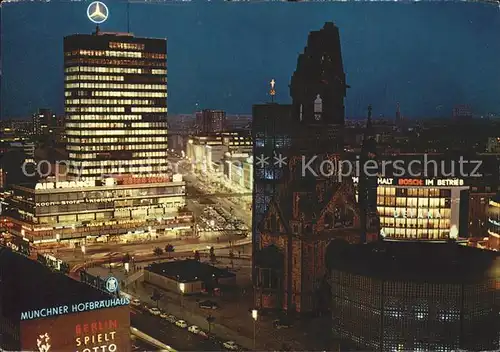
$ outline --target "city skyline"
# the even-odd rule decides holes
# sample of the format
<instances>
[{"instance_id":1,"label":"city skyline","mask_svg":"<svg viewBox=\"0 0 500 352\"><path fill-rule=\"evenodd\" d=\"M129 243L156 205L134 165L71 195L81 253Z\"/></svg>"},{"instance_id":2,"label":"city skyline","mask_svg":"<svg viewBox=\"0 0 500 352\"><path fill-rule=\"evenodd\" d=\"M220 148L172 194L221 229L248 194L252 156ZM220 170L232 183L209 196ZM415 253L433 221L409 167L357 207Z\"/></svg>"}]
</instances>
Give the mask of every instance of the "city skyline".
<instances>
[{"instance_id":1,"label":"city skyline","mask_svg":"<svg viewBox=\"0 0 500 352\"><path fill-rule=\"evenodd\" d=\"M130 4L130 30L136 35L146 37L166 37L169 49L169 110L170 114L191 113L202 108L222 109L230 113L250 114L252 104L269 101L268 91L270 78L276 79L276 102L290 103L288 86L299 53L303 50L303 42L310 31L320 28L324 22L333 21L340 29L347 82L350 86L346 100L346 117L364 117L367 104L374 104L374 116L395 117L396 103L400 102L402 115L408 117L447 117L456 104L470 104L474 112L480 114L500 112L494 91L500 72L493 59L500 51L500 44L493 40L496 26L500 29L500 19L496 9L484 4L353 4L311 4L301 10L293 5L255 3L244 9L242 4L222 4L190 3L150 6L139 4ZM96 28L85 16L85 3L65 3L35 4L6 4L3 9L3 74L1 108L3 118L26 118L40 107L49 107L59 114L63 112L62 59L57 55L62 46L62 36L74 33L90 34ZM103 31L127 31L126 5L109 1L110 17L101 27ZM253 29L244 31L234 30L235 26ZM21 20L28 25L17 26Z\"/></svg>"}]
</instances>

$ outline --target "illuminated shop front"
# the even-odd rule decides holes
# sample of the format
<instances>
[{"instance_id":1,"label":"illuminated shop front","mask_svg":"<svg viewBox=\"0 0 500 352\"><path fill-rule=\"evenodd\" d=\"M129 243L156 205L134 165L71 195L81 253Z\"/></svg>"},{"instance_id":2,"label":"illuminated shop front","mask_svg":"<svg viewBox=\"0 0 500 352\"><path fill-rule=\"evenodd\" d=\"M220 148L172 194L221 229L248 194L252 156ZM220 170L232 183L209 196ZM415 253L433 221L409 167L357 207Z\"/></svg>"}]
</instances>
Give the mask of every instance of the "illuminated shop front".
<instances>
[{"instance_id":1,"label":"illuminated shop front","mask_svg":"<svg viewBox=\"0 0 500 352\"><path fill-rule=\"evenodd\" d=\"M468 199L469 187L464 185L464 181L459 179L423 179L393 178L379 178L377 192L377 208L380 219L381 235L387 239L434 240L443 240L467 237L468 217ZM358 178L353 177L354 184L358 184Z\"/></svg>"},{"instance_id":2,"label":"illuminated shop front","mask_svg":"<svg viewBox=\"0 0 500 352\"><path fill-rule=\"evenodd\" d=\"M489 201L488 218L488 248L496 250L500 250L500 199L499 194Z\"/></svg>"},{"instance_id":3,"label":"illuminated shop front","mask_svg":"<svg viewBox=\"0 0 500 352\"><path fill-rule=\"evenodd\" d=\"M98 289L90 285L54 271L40 263L30 259L5 247L0 247L0 292L2 299L0 303L0 328L2 332L0 346L1 350L22 351L61 351L92 352L96 351L109 352L127 352L131 350L130 327L130 299L118 293L120 287Z\"/></svg>"},{"instance_id":4,"label":"illuminated shop front","mask_svg":"<svg viewBox=\"0 0 500 352\"><path fill-rule=\"evenodd\" d=\"M175 175L169 183L164 179L145 183L141 180L138 184L122 180L118 182L109 179L104 183L96 181L62 182L57 183L49 182L40 183L33 186L13 185L13 194L8 200L11 209L4 215L13 224L9 231L16 235L26 238L32 242L73 240L77 241L83 237L94 237L110 235L122 235L139 232L161 234L172 228L189 229L193 221L191 213L183 210L185 203L185 185L180 175Z\"/></svg>"}]
</instances>

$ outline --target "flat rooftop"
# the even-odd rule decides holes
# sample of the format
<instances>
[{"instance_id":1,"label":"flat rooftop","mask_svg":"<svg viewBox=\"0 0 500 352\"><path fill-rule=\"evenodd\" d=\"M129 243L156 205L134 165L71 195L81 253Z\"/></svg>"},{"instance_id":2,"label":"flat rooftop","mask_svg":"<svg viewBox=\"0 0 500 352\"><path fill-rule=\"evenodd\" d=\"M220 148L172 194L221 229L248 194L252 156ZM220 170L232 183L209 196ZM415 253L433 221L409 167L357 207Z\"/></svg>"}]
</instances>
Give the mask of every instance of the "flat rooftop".
<instances>
[{"instance_id":1,"label":"flat rooftop","mask_svg":"<svg viewBox=\"0 0 500 352\"><path fill-rule=\"evenodd\" d=\"M329 268L382 279L439 283L469 283L478 282L488 277L493 277L500 280L500 253L461 245L455 242L443 243L420 242L416 241L402 242L383 241L364 244L352 245L332 243L327 249L326 260Z\"/></svg>"},{"instance_id":2,"label":"flat rooftop","mask_svg":"<svg viewBox=\"0 0 500 352\"><path fill-rule=\"evenodd\" d=\"M63 274L52 271L40 263L15 252L8 248L0 246L0 289L1 299L0 303L2 315L13 320L20 320L21 312L53 307L76 304L89 301L96 301L110 299L109 295L88 285L73 279Z\"/></svg>"},{"instance_id":3,"label":"flat rooftop","mask_svg":"<svg viewBox=\"0 0 500 352\"><path fill-rule=\"evenodd\" d=\"M221 278L221 279L235 277L235 274L225 269L220 269L211 265L192 259L188 259L184 260L181 260L158 263L154 263L145 268L150 272L170 278L179 282L185 282L206 281Z\"/></svg>"}]
</instances>

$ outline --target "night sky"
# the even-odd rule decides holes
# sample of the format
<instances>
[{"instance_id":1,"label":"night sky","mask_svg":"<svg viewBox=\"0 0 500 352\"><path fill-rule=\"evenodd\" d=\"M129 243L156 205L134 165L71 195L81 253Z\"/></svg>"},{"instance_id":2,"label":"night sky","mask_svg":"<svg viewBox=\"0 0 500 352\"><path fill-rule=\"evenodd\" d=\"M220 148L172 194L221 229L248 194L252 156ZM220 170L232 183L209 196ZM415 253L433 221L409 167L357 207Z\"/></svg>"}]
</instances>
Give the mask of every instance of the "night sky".
<instances>
[{"instance_id":1,"label":"night sky","mask_svg":"<svg viewBox=\"0 0 500 352\"><path fill-rule=\"evenodd\" d=\"M487 4L442 2L424 3L305 3L297 4L275 3L220 3L200 2L172 4L130 4L130 29L137 36L168 37L168 99L169 113L192 113L197 107L223 109L231 113L250 113L252 104L267 102L268 81L273 77L277 83L277 102L290 102L288 86L299 52L303 51L309 31L320 29L326 21L333 21L340 28L344 63L349 88L346 103L347 117L365 116L368 103L373 105L375 115L395 116L396 102L400 102L403 115L410 117L449 116L455 104L471 104L475 113L500 113L500 10ZM63 37L75 33L91 33L96 27L86 17L87 2L4 4L2 36L3 74L1 103L2 117L26 118L40 107L52 108L58 113L63 113ZM126 6L123 2L107 0L111 16L101 27L103 31L127 31Z\"/></svg>"}]
</instances>

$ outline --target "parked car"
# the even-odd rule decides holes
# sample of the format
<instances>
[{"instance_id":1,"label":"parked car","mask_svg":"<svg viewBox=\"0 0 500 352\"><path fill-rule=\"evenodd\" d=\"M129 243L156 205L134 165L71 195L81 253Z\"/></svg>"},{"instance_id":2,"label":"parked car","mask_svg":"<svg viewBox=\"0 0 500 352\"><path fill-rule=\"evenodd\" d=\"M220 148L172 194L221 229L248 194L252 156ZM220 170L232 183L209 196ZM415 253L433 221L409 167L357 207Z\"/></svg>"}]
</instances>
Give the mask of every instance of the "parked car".
<instances>
[{"instance_id":1,"label":"parked car","mask_svg":"<svg viewBox=\"0 0 500 352\"><path fill-rule=\"evenodd\" d=\"M166 320L170 322L171 323L176 323L178 319L173 315L169 314L171 315L167 315Z\"/></svg>"},{"instance_id":2,"label":"parked car","mask_svg":"<svg viewBox=\"0 0 500 352\"><path fill-rule=\"evenodd\" d=\"M158 316L162 313L161 312L158 308L154 307L149 309L150 314L155 315L153 316Z\"/></svg>"},{"instance_id":3,"label":"parked car","mask_svg":"<svg viewBox=\"0 0 500 352\"><path fill-rule=\"evenodd\" d=\"M290 322L285 319L277 319L273 321L273 325L276 329L287 328L291 327L292 326L291 322Z\"/></svg>"},{"instance_id":4,"label":"parked car","mask_svg":"<svg viewBox=\"0 0 500 352\"><path fill-rule=\"evenodd\" d=\"M141 304L140 300L136 299L134 299L131 301L131 305L132 305L137 307L141 305Z\"/></svg>"},{"instance_id":5,"label":"parked car","mask_svg":"<svg viewBox=\"0 0 500 352\"><path fill-rule=\"evenodd\" d=\"M215 302L208 300L203 301L199 302L199 306L200 308L209 309L216 309L218 308L218 304Z\"/></svg>"},{"instance_id":6,"label":"parked car","mask_svg":"<svg viewBox=\"0 0 500 352\"><path fill-rule=\"evenodd\" d=\"M188 326L186 321L182 320L179 320L175 322L175 325L178 327L183 328L187 328L187 326Z\"/></svg>"},{"instance_id":7,"label":"parked car","mask_svg":"<svg viewBox=\"0 0 500 352\"><path fill-rule=\"evenodd\" d=\"M193 326L189 326L188 331L194 334L199 334L201 330L200 329L198 326L192 325Z\"/></svg>"},{"instance_id":8,"label":"parked car","mask_svg":"<svg viewBox=\"0 0 500 352\"><path fill-rule=\"evenodd\" d=\"M160 317L160 318L165 319L169 316L168 315L166 312L161 312Z\"/></svg>"},{"instance_id":9,"label":"parked car","mask_svg":"<svg viewBox=\"0 0 500 352\"><path fill-rule=\"evenodd\" d=\"M223 346L225 349L235 351L239 349L239 346L233 341L227 341L223 343Z\"/></svg>"}]
</instances>

